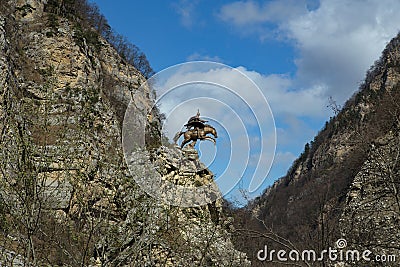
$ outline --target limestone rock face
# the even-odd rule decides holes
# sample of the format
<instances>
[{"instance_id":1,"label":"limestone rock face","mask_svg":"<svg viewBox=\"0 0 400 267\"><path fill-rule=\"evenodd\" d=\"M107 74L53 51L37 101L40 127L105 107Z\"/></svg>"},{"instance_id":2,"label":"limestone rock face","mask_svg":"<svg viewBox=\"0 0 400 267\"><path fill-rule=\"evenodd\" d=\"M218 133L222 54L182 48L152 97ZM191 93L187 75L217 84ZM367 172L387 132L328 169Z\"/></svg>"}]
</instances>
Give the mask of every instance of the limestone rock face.
<instances>
[{"instance_id":1,"label":"limestone rock face","mask_svg":"<svg viewBox=\"0 0 400 267\"><path fill-rule=\"evenodd\" d=\"M150 238L156 235L162 235L161 243L154 247L151 253L143 253L139 255L143 262L151 266L251 266L244 253L236 250L231 240L232 218L224 216L222 210L222 200L218 199L203 206L191 207L179 207L181 197L179 191L174 194L174 198L168 198L169 195L160 194L157 201L149 202L152 207L148 219L154 220L148 225L153 225L151 234L145 238ZM199 160L197 151L193 149L182 150L175 147L167 147L163 146L151 153L145 152L136 152L134 158L142 163L130 169L135 180L139 178L139 184L144 184L140 179L148 179L151 187L156 187L162 191L162 183L166 181L182 186L187 189L199 187L209 184L214 184L213 175ZM174 199L173 206L165 202ZM148 169L152 170L150 175Z\"/></svg>"},{"instance_id":2,"label":"limestone rock face","mask_svg":"<svg viewBox=\"0 0 400 267\"><path fill-rule=\"evenodd\" d=\"M194 264L208 266L246 266L248 262L244 254L234 249L217 200L208 205L191 209L166 205L149 195L139 187L125 161L121 142L123 117L131 99L137 119L158 127L159 119L153 109L153 92L146 86L144 77L133 67L125 62L105 40L79 24L79 19L62 17L46 12L47 0L19 0L3 2L0 8L0 224L0 266L15 266L19 264L37 266L49 265L56 266L190 266ZM152 170L151 174L159 178L193 187L208 183L213 184L213 174L198 161L197 151L185 152L172 148L161 147L151 152L143 150L130 162L140 170L143 180L147 178L144 170ZM184 164L174 169L175 160Z\"/></svg>"},{"instance_id":3,"label":"limestone rock face","mask_svg":"<svg viewBox=\"0 0 400 267\"><path fill-rule=\"evenodd\" d=\"M399 186L399 171L398 158L400 150L398 134L391 132L386 135L378 139L372 144L368 158L364 163L360 171L354 179L347 197L346 206L340 220L342 235L348 243L348 248L360 251L368 250L372 251L371 257L372 261L370 264L381 264L374 260L376 256L389 255L400 256L400 249L398 245L400 238L400 215ZM384 266L397 266L397 263L388 261ZM365 263L359 263L359 266L364 266Z\"/></svg>"},{"instance_id":4,"label":"limestone rock face","mask_svg":"<svg viewBox=\"0 0 400 267\"><path fill-rule=\"evenodd\" d=\"M148 88L140 91L139 86L145 81L138 71L123 61L112 47L99 37L99 47L95 48L76 37L76 25L63 18L57 18L57 27L48 27L47 15L43 13L44 1L18 1L16 8L16 22L8 21L8 30L1 33L10 35L8 39L3 39L9 46L1 60L10 68L1 76L7 83L3 88L2 110L4 114L6 138L13 139L16 130L20 129L21 138L26 140L38 178L51 187L45 193L52 199L61 193L59 200L47 202L54 208L65 209L77 211L77 190L72 194L73 188L79 188L91 194L96 192L96 199L110 195L103 185L111 184L121 176L128 175L120 169L122 162L121 133L122 112L134 94L134 101L141 104L142 110L137 110L145 118L145 110L152 105ZM3 149L14 156L18 155L18 151L11 153L9 149ZM20 15L22 7L30 11ZM55 202L61 202L58 208Z\"/></svg>"}]
</instances>

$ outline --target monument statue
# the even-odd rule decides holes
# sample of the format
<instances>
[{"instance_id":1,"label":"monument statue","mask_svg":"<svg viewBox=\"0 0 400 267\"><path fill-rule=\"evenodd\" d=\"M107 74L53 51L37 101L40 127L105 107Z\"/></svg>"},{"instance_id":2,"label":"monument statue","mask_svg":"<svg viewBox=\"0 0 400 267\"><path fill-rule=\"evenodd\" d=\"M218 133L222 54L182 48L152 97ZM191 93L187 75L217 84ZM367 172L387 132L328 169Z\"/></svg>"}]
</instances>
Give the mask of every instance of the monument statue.
<instances>
[{"instance_id":1,"label":"monument statue","mask_svg":"<svg viewBox=\"0 0 400 267\"><path fill-rule=\"evenodd\" d=\"M186 127L187 131L180 131L175 135L174 140L175 144L183 133L184 139L181 144L181 148L182 148L191 141L193 142L189 145L193 148L198 140L209 140L216 144L217 132L215 128L210 125L204 123L209 122L200 118L200 114L199 109L196 115L191 117L188 121L184 126ZM206 135L211 134L215 137L208 136Z\"/></svg>"}]
</instances>

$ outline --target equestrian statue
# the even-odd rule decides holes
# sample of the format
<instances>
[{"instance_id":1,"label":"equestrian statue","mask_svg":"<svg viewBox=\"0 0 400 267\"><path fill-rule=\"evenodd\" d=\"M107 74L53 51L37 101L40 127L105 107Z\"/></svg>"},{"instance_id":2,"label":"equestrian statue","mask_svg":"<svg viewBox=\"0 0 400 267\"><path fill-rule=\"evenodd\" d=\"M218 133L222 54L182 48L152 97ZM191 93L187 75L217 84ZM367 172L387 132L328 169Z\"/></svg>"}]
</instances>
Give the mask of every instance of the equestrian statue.
<instances>
[{"instance_id":1,"label":"equestrian statue","mask_svg":"<svg viewBox=\"0 0 400 267\"><path fill-rule=\"evenodd\" d=\"M217 132L215 128L208 124L204 123L209 122L200 118L200 114L199 109L196 115L192 117L188 120L187 124L183 125L186 127L187 131L180 131L175 135L174 139L175 145L182 134L184 135L184 139L180 147L182 148L191 141L193 142L189 145L193 148L198 140L207 140L212 141L216 145ZM211 134L215 137L207 136L207 134Z\"/></svg>"}]
</instances>

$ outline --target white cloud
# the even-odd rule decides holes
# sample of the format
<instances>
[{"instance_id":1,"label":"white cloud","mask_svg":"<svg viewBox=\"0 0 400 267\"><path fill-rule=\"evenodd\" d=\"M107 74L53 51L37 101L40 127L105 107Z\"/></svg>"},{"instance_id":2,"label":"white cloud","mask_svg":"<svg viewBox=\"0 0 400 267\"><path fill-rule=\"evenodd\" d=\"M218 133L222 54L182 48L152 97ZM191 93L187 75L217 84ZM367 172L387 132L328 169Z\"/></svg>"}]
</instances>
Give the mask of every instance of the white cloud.
<instances>
[{"instance_id":1,"label":"white cloud","mask_svg":"<svg viewBox=\"0 0 400 267\"><path fill-rule=\"evenodd\" d=\"M275 1L265 1L262 3L255 1L239 1L224 5L217 15L219 19L227 23L235 26L240 34L245 35L253 34L257 33L262 41L273 36L277 37L280 34L272 29L270 23L277 23L286 21L305 13L307 10L307 0L277 0Z\"/></svg>"},{"instance_id":2,"label":"white cloud","mask_svg":"<svg viewBox=\"0 0 400 267\"><path fill-rule=\"evenodd\" d=\"M267 1L261 4L255 1L240 1L231 3L223 6L218 15L220 19L226 22L231 23L237 26L252 26L260 23L284 21L290 19L306 12L307 10L307 6L306 1L298 0L280 0L278 1Z\"/></svg>"},{"instance_id":3,"label":"white cloud","mask_svg":"<svg viewBox=\"0 0 400 267\"><path fill-rule=\"evenodd\" d=\"M187 57L187 60L190 61L210 61L222 63L224 62L220 57L216 56L205 55L195 52Z\"/></svg>"},{"instance_id":4,"label":"white cloud","mask_svg":"<svg viewBox=\"0 0 400 267\"><path fill-rule=\"evenodd\" d=\"M239 67L235 69L244 75L237 75L237 71L233 71L229 69L217 69L204 72L195 70L176 73L167 80L163 86L166 88L174 88L178 84L190 83L194 81L211 81L216 84L223 85L230 90L226 90L220 87L191 84L184 87L178 87L170 97L164 98L161 103L161 107L164 111L171 110L178 104L190 99L197 99L197 104L193 104L191 110L186 107L180 114L186 113L183 117L193 115L193 110L202 107L201 110L206 112L204 115L220 114L225 117L229 113L221 112L221 106L211 101L217 99L225 103L227 103L237 111L240 104L252 109L259 114L267 108L262 98L265 97L275 117L297 116L322 117L326 117L328 113L326 106L327 100L325 97L325 88L317 86L303 90L292 90L293 83L290 77L283 75L266 75L253 71L248 70L244 67ZM261 91L250 89L256 86L247 79L251 79ZM248 118L246 122L250 123L255 120ZM240 115L249 114L242 110ZM210 99L203 99L207 96ZM261 120L264 118L257 118Z\"/></svg>"},{"instance_id":5,"label":"white cloud","mask_svg":"<svg viewBox=\"0 0 400 267\"><path fill-rule=\"evenodd\" d=\"M196 19L195 13L195 9L199 1L195 0L180 0L179 2L175 3L173 3L173 7L180 17L182 25L187 28L192 28L193 24Z\"/></svg>"},{"instance_id":6,"label":"white cloud","mask_svg":"<svg viewBox=\"0 0 400 267\"><path fill-rule=\"evenodd\" d=\"M268 35L287 39L298 49L298 57L295 61L298 68L296 75L293 79L293 86L301 90L307 90L312 94L318 91L324 94L325 98L332 96L342 104L357 88L359 83L364 79L364 75L374 61L378 59L387 42L397 34L400 28L400 1L394 0L356 0L352 1L344 0L321 0L318 7L312 10L306 9L310 1L275 0L261 4L255 1L240 1L228 4L222 7L219 14L219 18L245 34L258 34L261 39Z\"/></svg>"},{"instance_id":7,"label":"white cloud","mask_svg":"<svg viewBox=\"0 0 400 267\"><path fill-rule=\"evenodd\" d=\"M289 37L295 41L300 52L300 56L296 63L298 67L298 79L307 84L325 84L328 88L328 93L341 102L348 98L357 88L358 83L363 80L366 71L380 55L387 42L397 34L400 27L400 17L398 13L400 9L400 1L383 1L379 0L359 1L333 1L323 0L317 10L307 13L288 22L285 28Z\"/></svg>"},{"instance_id":8,"label":"white cloud","mask_svg":"<svg viewBox=\"0 0 400 267\"><path fill-rule=\"evenodd\" d=\"M261 74L255 71L250 71L242 67L237 68L248 76L259 86L269 103L275 116L292 115L297 116L323 117L327 116L326 101L325 93L326 88L320 86L316 86L301 90L293 90L293 82L291 78L287 76L274 74L266 75Z\"/></svg>"}]
</instances>

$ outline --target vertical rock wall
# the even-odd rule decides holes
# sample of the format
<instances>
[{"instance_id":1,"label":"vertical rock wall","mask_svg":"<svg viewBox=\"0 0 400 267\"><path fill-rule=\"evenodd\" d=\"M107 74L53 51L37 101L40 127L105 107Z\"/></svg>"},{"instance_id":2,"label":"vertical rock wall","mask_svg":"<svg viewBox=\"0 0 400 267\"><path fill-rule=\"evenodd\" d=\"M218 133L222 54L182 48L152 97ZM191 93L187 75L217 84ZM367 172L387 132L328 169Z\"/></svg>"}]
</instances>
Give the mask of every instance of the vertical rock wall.
<instances>
[{"instance_id":1,"label":"vertical rock wall","mask_svg":"<svg viewBox=\"0 0 400 267\"><path fill-rule=\"evenodd\" d=\"M185 209L166 205L155 200L138 187L124 160L121 142L122 124L125 109L132 98L138 119L145 121L158 115L148 116L153 104L149 87L143 86L145 80L136 69L126 63L108 43L99 36L92 38L85 35L78 22L48 14L43 10L47 1L31 0L10 1L10 13L0 16L0 128L1 132L0 153L0 265L10 266L24 264L62 266L94 265L103 266L245 266L249 264L244 254L234 249L230 240L229 227L223 219L218 201L204 207ZM187 159L180 150L162 147L152 153L142 152L146 162L138 161L146 169L158 166L160 176L194 186L213 182L212 172L192 173L188 169L174 170L174 174L168 166L174 159L169 156L174 155L201 166L195 151Z\"/></svg>"}]
</instances>

